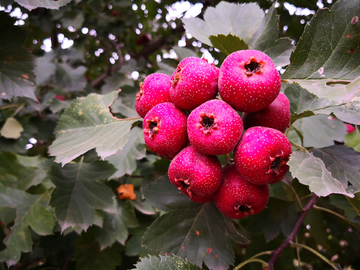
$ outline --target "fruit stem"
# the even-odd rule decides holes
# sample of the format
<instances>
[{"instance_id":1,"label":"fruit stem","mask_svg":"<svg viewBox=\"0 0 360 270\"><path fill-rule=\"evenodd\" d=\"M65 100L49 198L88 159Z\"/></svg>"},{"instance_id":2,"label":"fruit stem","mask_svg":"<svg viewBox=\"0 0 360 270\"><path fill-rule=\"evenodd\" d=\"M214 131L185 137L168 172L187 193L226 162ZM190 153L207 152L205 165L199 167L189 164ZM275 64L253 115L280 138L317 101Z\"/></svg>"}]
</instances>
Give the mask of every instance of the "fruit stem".
<instances>
[{"instance_id":1,"label":"fruit stem","mask_svg":"<svg viewBox=\"0 0 360 270\"><path fill-rule=\"evenodd\" d=\"M320 253L310 247L303 244L297 243L293 243L291 240L290 242L290 246L293 247L297 247L304 248L308 250L313 253L327 263L334 269L338 269L330 260L325 257Z\"/></svg>"},{"instance_id":2,"label":"fruit stem","mask_svg":"<svg viewBox=\"0 0 360 270\"><path fill-rule=\"evenodd\" d=\"M268 266L268 264L264 261L260 259L252 258L249 259L243 262L234 268L233 270L237 270L241 268L247 264L253 262L257 262L261 263L263 268L267 268Z\"/></svg>"},{"instance_id":3,"label":"fruit stem","mask_svg":"<svg viewBox=\"0 0 360 270\"><path fill-rule=\"evenodd\" d=\"M291 145L298 149L298 150L307 152L307 149L291 141L290 140Z\"/></svg>"},{"instance_id":4,"label":"fruit stem","mask_svg":"<svg viewBox=\"0 0 360 270\"><path fill-rule=\"evenodd\" d=\"M229 153L228 153L226 154L225 155L226 159L226 163L227 165L231 165L233 163L234 159L232 158L231 157Z\"/></svg>"},{"instance_id":5,"label":"fruit stem","mask_svg":"<svg viewBox=\"0 0 360 270\"><path fill-rule=\"evenodd\" d=\"M265 252L261 252L253 256L247 260L244 261L240 264L236 266L233 270L237 270L239 269L248 263L253 262L258 262L262 263L263 267L267 267L267 263L264 261L256 258L261 256L264 255L271 255L272 253L272 251L263 251Z\"/></svg>"},{"instance_id":6,"label":"fruit stem","mask_svg":"<svg viewBox=\"0 0 360 270\"><path fill-rule=\"evenodd\" d=\"M301 202L300 197L299 199L298 195L295 190L294 187L290 186L292 185L290 184L288 185L293 192L300 207L303 212L304 210L304 209Z\"/></svg>"},{"instance_id":7,"label":"fruit stem","mask_svg":"<svg viewBox=\"0 0 360 270\"><path fill-rule=\"evenodd\" d=\"M329 209L325 208L315 205L314 204L313 208L319 210L326 212L327 212L336 216L345 221L351 225L356 228L356 226L354 226L354 224L345 217L340 214L333 211Z\"/></svg>"},{"instance_id":8,"label":"fruit stem","mask_svg":"<svg viewBox=\"0 0 360 270\"><path fill-rule=\"evenodd\" d=\"M314 205L317 199L318 198L316 194L314 194L308 203L304 208L302 213L295 225L292 231L288 236L284 242L276 249L273 252L272 256L269 261L268 264L268 270L274 270L274 264L276 260L280 254L289 244L294 238L298 231L306 216L308 212Z\"/></svg>"}]
</instances>

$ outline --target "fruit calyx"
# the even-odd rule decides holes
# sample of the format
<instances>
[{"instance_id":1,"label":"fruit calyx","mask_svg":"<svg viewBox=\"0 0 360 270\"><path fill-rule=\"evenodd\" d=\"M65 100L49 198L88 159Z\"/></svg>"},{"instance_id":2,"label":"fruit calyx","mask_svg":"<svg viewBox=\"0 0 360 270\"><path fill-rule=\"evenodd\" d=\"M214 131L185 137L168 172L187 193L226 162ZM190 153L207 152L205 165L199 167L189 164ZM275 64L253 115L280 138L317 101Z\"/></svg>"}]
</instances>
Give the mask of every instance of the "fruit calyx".
<instances>
[{"instance_id":1,"label":"fruit calyx","mask_svg":"<svg viewBox=\"0 0 360 270\"><path fill-rule=\"evenodd\" d=\"M175 77L174 75L174 79L173 77L170 82L172 87L174 88L177 84L180 79L180 73L182 70L182 68L181 67L177 67Z\"/></svg>"},{"instance_id":2,"label":"fruit calyx","mask_svg":"<svg viewBox=\"0 0 360 270\"><path fill-rule=\"evenodd\" d=\"M240 214L241 213L246 216L251 215L255 214L254 213L254 210L251 205L245 204L241 204L234 206L234 208L236 212L236 214Z\"/></svg>"},{"instance_id":3,"label":"fruit calyx","mask_svg":"<svg viewBox=\"0 0 360 270\"><path fill-rule=\"evenodd\" d=\"M286 162L284 159L284 153L282 150L279 155L277 155L274 157L270 157L271 165L270 163L269 170L265 173L267 174L274 173L275 175L279 175L280 173L280 169L284 164L285 166Z\"/></svg>"},{"instance_id":4,"label":"fruit calyx","mask_svg":"<svg viewBox=\"0 0 360 270\"><path fill-rule=\"evenodd\" d=\"M193 196L190 185L190 181L187 179L175 179L175 182L178 188L181 192L186 192L189 196L191 199Z\"/></svg>"},{"instance_id":5,"label":"fruit calyx","mask_svg":"<svg viewBox=\"0 0 360 270\"><path fill-rule=\"evenodd\" d=\"M204 134L210 134L213 128L214 130L218 128L214 115L215 114L209 113L201 113L200 116L201 118L199 122L196 126L202 130L203 130Z\"/></svg>"},{"instance_id":6,"label":"fruit calyx","mask_svg":"<svg viewBox=\"0 0 360 270\"><path fill-rule=\"evenodd\" d=\"M251 57L249 62L245 63L244 65L245 73L248 77L253 75L255 74L259 74L263 73L263 68L262 70L263 65L263 61L258 62L255 58L256 57Z\"/></svg>"},{"instance_id":7,"label":"fruit calyx","mask_svg":"<svg viewBox=\"0 0 360 270\"><path fill-rule=\"evenodd\" d=\"M154 133L155 135L159 130L159 126L158 128L159 122L160 122L158 117L153 118L155 119L147 119L146 121L148 124L144 131L147 134L149 134L149 137L152 138L154 137Z\"/></svg>"},{"instance_id":8,"label":"fruit calyx","mask_svg":"<svg viewBox=\"0 0 360 270\"><path fill-rule=\"evenodd\" d=\"M143 83L144 82L140 83L140 90L136 95L136 101L139 101L143 95L143 91L144 93L143 88Z\"/></svg>"}]
</instances>

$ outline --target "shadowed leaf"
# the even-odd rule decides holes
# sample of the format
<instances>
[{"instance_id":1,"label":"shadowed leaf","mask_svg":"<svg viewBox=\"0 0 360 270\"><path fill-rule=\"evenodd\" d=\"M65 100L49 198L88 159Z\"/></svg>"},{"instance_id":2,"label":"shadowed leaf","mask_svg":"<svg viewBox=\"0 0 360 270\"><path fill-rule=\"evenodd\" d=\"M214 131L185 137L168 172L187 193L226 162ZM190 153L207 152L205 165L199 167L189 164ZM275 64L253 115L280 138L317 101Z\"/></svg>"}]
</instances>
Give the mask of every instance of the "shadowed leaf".
<instances>
[{"instance_id":1,"label":"shadowed leaf","mask_svg":"<svg viewBox=\"0 0 360 270\"><path fill-rule=\"evenodd\" d=\"M117 211L114 205L114 194L111 189L97 180L105 179L112 175L115 171L114 167L106 162L98 161L91 163L85 163L81 162L76 164L68 164L62 168L59 164L54 164L48 174L48 176L56 186L52 195L51 204L55 209L55 212L61 227L62 231L70 227L80 227L85 230L94 223L96 209L100 209L112 213L116 213Z\"/></svg>"},{"instance_id":2,"label":"shadowed leaf","mask_svg":"<svg viewBox=\"0 0 360 270\"><path fill-rule=\"evenodd\" d=\"M53 233L53 229L55 225L55 220L52 209L48 205L50 198L50 193L45 193L41 195L32 195L20 190L2 187L4 188L0 188L0 205L4 207L16 208L16 218L10 232L5 239L4 242L7 247L6 249L0 252L0 261L5 261L9 266L13 265L20 260L21 252L28 252L32 250L32 240L31 233L29 226L39 235L48 235Z\"/></svg>"}]
</instances>

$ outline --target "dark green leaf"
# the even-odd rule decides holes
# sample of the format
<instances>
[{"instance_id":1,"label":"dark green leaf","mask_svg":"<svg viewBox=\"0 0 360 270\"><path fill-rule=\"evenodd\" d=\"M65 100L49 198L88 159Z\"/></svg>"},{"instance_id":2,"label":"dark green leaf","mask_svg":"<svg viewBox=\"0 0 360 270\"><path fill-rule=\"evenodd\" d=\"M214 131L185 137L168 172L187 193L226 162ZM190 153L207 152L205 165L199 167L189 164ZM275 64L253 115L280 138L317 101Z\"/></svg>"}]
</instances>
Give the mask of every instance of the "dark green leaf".
<instances>
[{"instance_id":1,"label":"dark green leaf","mask_svg":"<svg viewBox=\"0 0 360 270\"><path fill-rule=\"evenodd\" d=\"M338 195L332 195L331 197L330 195L330 200L331 204L342 210L343 210L345 217L351 220L356 218L358 215L356 211L352 206L349 201L348 201L346 196Z\"/></svg>"},{"instance_id":2,"label":"dark green leaf","mask_svg":"<svg viewBox=\"0 0 360 270\"><path fill-rule=\"evenodd\" d=\"M141 261L137 263L133 269L131 270L168 270L172 269L181 270L200 270L200 268L190 262L188 262L180 257L174 255L172 256L160 256L160 259L154 256L149 256L149 258L141 258Z\"/></svg>"},{"instance_id":3,"label":"dark green leaf","mask_svg":"<svg viewBox=\"0 0 360 270\"><path fill-rule=\"evenodd\" d=\"M19 26L14 26L15 20L4 12L0 12L0 31L1 35L0 48L0 98L10 100L14 97L19 96L28 97L37 101L37 99L34 93L36 88L35 83L35 76L33 72L34 64L33 58L30 52L23 47L22 47L26 39L26 34Z\"/></svg>"},{"instance_id":4,"label":"dark green leaf","mask_svg":"<svg viewBox=\"0 0 360 270\"><path fill-rule=\"evenodd\" d=\"M143 133L142 129L136 127L131 130L129 140L124 146L122 150L119 151L115 154L110 156L105 159L115 166L117 170L110 178L120 178L126 174L131 175L136 169L137 164L136 160L142 159L142 158L146 157L145 152L146 152Z\"/></svg>"},{"instance_id":5,"label":"dark green leaf","mask_svg":"<svg viewBox=\"0 0 360 270\"><path fill-rule=\"evenodd\" d=\"M353 80L360 76L360 65L359 56L360 40L358 36L360 33L360 26L358 22L355 26L351 23L353 18L360 15L360 0L351 0L349 1L341 0L334 3L330 9L319 9L313 17L309 24L305 26L305 30L296 46L296 50L292 54L290 59L291 63L283 76L284 79L331 80ZM326 83L322 82L323 86ZM352 53L351 48L354 50Z\"/></svg>"},{"instance_id":6,"label":"dark green leaf","mask_svg":"<svg viewBox=\"0 0 360 270\"><path fill-rule=\"evenodd\" d=\"M238 37L231 34L230 34L226 36L222 34L215 36L213 35L209 36L209 38L213 46L213 47L217 48L223 53L227 55L231 54L233 52L240 50L245 50L249 49L249 48L246 42Z\"/></svg>"},{"instance_id":7,"label":"dark green leaf","mask_svg":"<svg viewBox=\"0 0 360 270\"><path fill-rule=\"evenodd\" d=\"M319 196L327 196L334 193L341 194L351 197L355 197L352 193L347 191L340 181L332 176L331 172L327 170L325 164L320 158L316 157L311 153L303 151L294 151L291 155L288 165L290 166L290 171L292 175L298 179L300 183L309 186L310 191L314 193Z\"/></svg>"},{"instance_id":8,"label":"dark green leaf","mask_svg":"<svg viewBox=\"0 0 360 270\"><path fill-rule=\"evenodd\" d=\"M291 64L281 78L296 82L309 91L321 98L325 98L338 104L342 102L348 103L352 102L352 111L359 110L359 102L357 96L359 96L360 72L360 50L359 52L360 42L358 36L360 33L360 28L359 23L352 24L353 17L360 16L360 0L355 0L347 1L341 0L332 5L331 10L327 9L319 9L309 24L305 26L304 32L298 43L294 52L291 57Z\"/></svg>"},{"instance_id":9,"label":"dark green leaf","mask_svg":"<svg viewBox=\"0 0 360 270\"><path fill-rule=\"evenodd\" d=\"M318 149L314 148L312 151L315 157L321 158L325 165L327 170L329 170L332 176L340 181L343 186L348 192L350 189L353 194L357 191L360 191L360 153L359 153L348 147L343 145L334 145L334 146ZM353 186L348 186L348 182L352 185Z\"/></svg>"},{"instance_id":10,"label":"dark green leaf","mask_svg":"<svg viewBox=\"0 0 360 270\"><path fill-rule=\"evenodd\" d=\"M124 245L129 235L128 227L135 227L139 225L135 215L134 208L129 201L122 201L116 213L104 213L105 216L102 228L98 227L94 227L91 231L94 235L95 238L100 244L101 251L105 248L109 247L117 241L123 245Z\"/></svg>"},{"instance_id":11,"label":"dark green leaf","mask_svg":"<svg viewBox=\"0 0 360 270\"><path fill-rule=\"evenodd\" d=\"M179 209L170 212L158 218L149 228L145 234L143 243L146 248L158 251L162 254L174 254L187 259L199 266L202 266L203 262L211 269L228 269L228 265L233 264L234 255L230 239L231 238L238 242L245 243L249 242L246 238L238 233L236 235L233 223L230 219L221 214L213 203L195 205L191 208ZM232 227L232 231L228 230Z\"/></svg>"},{"instance_id":12,"label":"dark green leaf","mask_svg":"<svg viewBox=\"0 0 360 270\"><path fill-rule=\"evenodd\" d=\"M299 205L295 202L290 202L274 198L270 198L266 208L262 212L257 215L253 216L251 221L247 228L250 233L264 233L266 241L268 242L276 238L279 234L281 229L285 236L288 236L291 232L298 218Z\"/></svg>"},{"instance_id":13,"label":"dark green leaf","mask_svg":"<svg viewBox=\"0 0 360 270\"><path fill-rule=\"evenodd\" d=\"M27 190L29 187L40 184L41 182L46 176L45 172L40 168L36 166L25 166L20 163L16 155L12 153L8 152L2 152L0 155L0 186L16 188L22 190Z\"/></svg>"},{"instance_id":14,"label":"dark green leaf","mask_svg":"<svg viewBox=\"0 0 360 270\"><path fill-rule=\"evenodd\" d=\"M59 9L59 7L63 6L71 2L73 0L55 0L57 1L51 0L15 0L16 2L26 8L31 11L32 10L39 7L51 9Z\"/></svg>"},{"instance_id":15,"label":"dark green leaf","mask_svg":"<svg viewBox=\"0 0 360 270\"><path fill-rule=\"evenodd\" d=\"M84 233L74 242L74 246L77 248L75 253L76 267L77 270L86 270L90 269L103 270L115 270L117 265L121 264L122 260L121 251L121 246L116 244L103 250L101 250L98 242L93 239L93 235L88 233Z\"/></svg>"},{"instance_id":16,"label":"dark green leaf","mask_svg":"<svg viewBox=\"0 0 360 270\"><path fill-rule=\"evenodd\" d=\"M148 202L153 206L162 211L169 211L181 209L185 209L190 208L188 209L199 207L199 205L193 202L185 195L176 188L170 181L167 176L163 176L155 182L150 183L149 185L143 188L144 195Z\"/></svg>"},{"instance_id":17,"label":"dark green leaf","mask_svg":"<svg viewBox=\"0 0 360 270\"><path fill-rule=\"evenodd\" d=\"M117 96L116 91L106 95L91 94L84 98L79 98L73 101L70 106L62 115L55 131L56 139L49 148L50 155L56 157L55 161L65 164L84 153L95 148L99 156L104 159L122 149L128 140L132 124L139 119L116 119L109 111L109 107Z\"/></svg>"},{"instance_id":18,"label":"dark green leaf","mask_svg":"<svg viewBox=\"0 0 360 270\"><path fill-rule=\"evenodd\" d=\"M29 225L38 235L47 235L51 234L55 225L55 220L53 212L48 205L50 198L50 194L46 193L39 195L32 195L16 189L6 188L0 188L0 205L4 207L16 208L16 217L15 222L4 242L7 248L0 253L0 261L5 261L9 266L13 265L20 260L21 252L28 252L32 250L32 240Z\"/></svg>"},{"instance_id":19,"label":"dark green leaf","mask_svg":"<svg viewBox=\"0 0 360 270\"><path fill-rule=\"evenodd\" d=\"M55 212L61 227L62 231L70 227L78 226L85 230L94 222L96 209L100 209L112 213L117 212L114 202L114 194L110 188L97 180L105 179L112 175L115 171L114 167L106 162L98 161L91 163L85 163L82 161L77 164L68 164L62 168L59 164L54 164L48 174L48 175L56 187L52 195L51 204L55 209Z\"/></svg>"},{"instance_id":20,"label":"dark green leaf","mask_svg":"<svg viewBox=\"0 0 360 270\"><path fill-rule=\"evenodd\" d=\"M359 217L360 215L360 193L356 193L354 198L352 198L346 197L349 202L354 209L358 215Z\"/></svg>"}]
</instances>

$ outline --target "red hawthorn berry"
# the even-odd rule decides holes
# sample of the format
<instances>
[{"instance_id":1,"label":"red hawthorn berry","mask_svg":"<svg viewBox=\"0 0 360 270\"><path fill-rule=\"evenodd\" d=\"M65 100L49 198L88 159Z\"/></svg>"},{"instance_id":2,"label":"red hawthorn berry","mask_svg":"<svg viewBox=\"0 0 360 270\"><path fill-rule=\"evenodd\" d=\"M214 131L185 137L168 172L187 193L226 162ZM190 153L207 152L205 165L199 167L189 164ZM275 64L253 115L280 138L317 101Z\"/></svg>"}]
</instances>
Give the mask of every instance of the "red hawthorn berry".
<instances>
[{"instance_id":1,"label":"red hawthorn berry","mask_svg":"<svg viewBox=\"0 0 360 270\"><path fill-rule=\"evenodd\" d=\"M261 110L265 108L271 104L279 94L281 86L281 78L274 64L269 56L262 52L254 50L240 50L232 53L226 57L220 68L218 86L219 93L222 99L228 103L236 110L243 112L253 112Z\"/></svg>"},{"instance_id":2,"label":"red hawthorn berry","mask_svg":"<svg viewBox=\"0 0 360 270\"><path fill-rule=\"evenodd\" d=\"M187 116L185 112L176 107L173 103L165 102L166 103L161 103L153 107L146 115L143 122L143 131L145 143L150 150L161 156L171 159L183 148L188 144L188 139L186 126L187 120Z\"/></svg>"},{"instance_id":3,"label":"red hawthorn berry","mask_svg":"<svg viewBox=\"0 0 360 270\"><path fill-rule=\"evenodd\" d=\"M223 170L223 180L221 185L213 197L214 202L219 211L231 218L238 219L251 215L259 214L267 205L269 197L269 189L268 185L255 185L245 180L238 172L235 165L228 165Z\"/></svg>"},{"instance_id":4,"label":"red hawthorn berry","mask_svg":"<svg viewBox=\"0 0 360 270\"><path fill-rule=\"evenodd\" d=\"M212 200L212 195L217 190L221 183L222 179L222 167L220 161L217 156L206 155L199 152L192 146L188 146L177 154L171 162L168 171L169 178L172 184L174 184L178 189L195 202L202 203L207 202Z\"/></svg>"},{"instance_id":5,"label":"red hawthorn berry","mask_svg":"<svg viewBox=\"0 0 360 270\"><path fill-rule=\"evenodd\" d=\"M277 98L267 107L259 111L248 113L244 113L242 118L245 129L256 126L261 126L273 128L278 130L284 133L289 126L291 118L290 109L290 103L286 95L280 92Z\"/></svg>"},{"instance_id":6,"label":"red hawthorn berry","mask_svg":"<svg viewBox=\"0 0 360 270\"><path fill-rule=\"evenodd\" d=\"M245 131L239 143L234 150L234 162L239 173L246 181L259 185L270 184L278 182L282 180L288 170L287 162L289 159L292 149L290 142L284 134L278 130L266 127L256 126L258 127L252 127Z\"/></svg>"}]
</instances>

